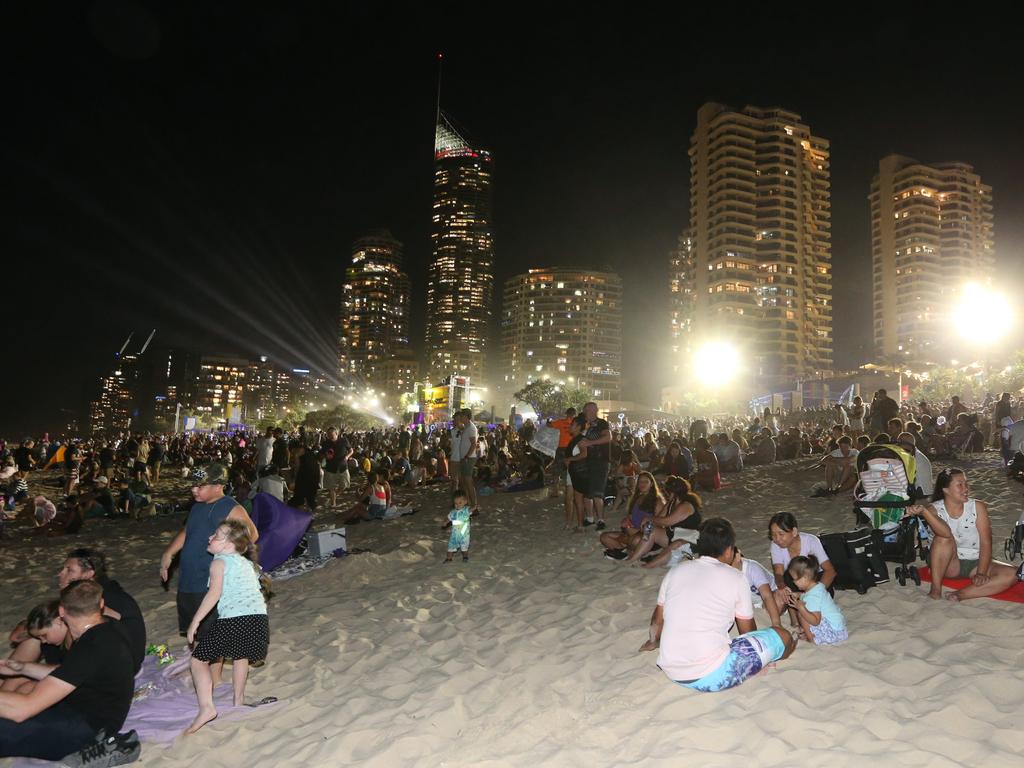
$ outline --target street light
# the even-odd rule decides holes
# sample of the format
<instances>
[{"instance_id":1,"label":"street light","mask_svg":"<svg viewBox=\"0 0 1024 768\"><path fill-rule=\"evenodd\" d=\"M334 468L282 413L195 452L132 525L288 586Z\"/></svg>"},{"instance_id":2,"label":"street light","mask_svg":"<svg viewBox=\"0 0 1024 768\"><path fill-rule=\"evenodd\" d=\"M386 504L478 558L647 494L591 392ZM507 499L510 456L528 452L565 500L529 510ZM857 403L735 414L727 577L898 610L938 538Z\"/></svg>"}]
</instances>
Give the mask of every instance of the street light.
<instances>
[{"instance_id":1,"label":"street light","mask_svg":"<svg viewBox=\"0 0 1024 768\"><path fill-rule=\"evenodd\" d=\"M974 283L968 283L962 288L960 301L952 315L955 330L962 337L980 345L991 345L997 343L1009 332L1014 320L1014 312L1006 296Z\"/></svg>"},{"instance_id":2,"label":"street light","mask_svg":"<svg viewBox=\"0 0 1024 768\"><path fill-rule=\"evenodd\" d=\"M731 343L716 341L707 343L698 349L694 355L695 371L697 371L700 379L711 384L725 384L731 382L741 370L739 350Z\"/></svg>"}]
</instances>

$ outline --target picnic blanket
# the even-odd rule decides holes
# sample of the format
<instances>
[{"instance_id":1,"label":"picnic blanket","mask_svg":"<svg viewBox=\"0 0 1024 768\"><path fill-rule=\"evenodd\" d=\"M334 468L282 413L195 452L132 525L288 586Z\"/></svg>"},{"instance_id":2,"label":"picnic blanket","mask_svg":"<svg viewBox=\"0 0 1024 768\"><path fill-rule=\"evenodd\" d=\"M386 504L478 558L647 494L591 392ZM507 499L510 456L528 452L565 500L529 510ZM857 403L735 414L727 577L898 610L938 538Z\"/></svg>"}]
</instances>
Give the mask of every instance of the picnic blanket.
<instances>
[{"instance_id":1,"label":"picnic blanket","mask_svg":"<svg viewBox=\"0 0 1024 768\"><path fill-rule=\"evenodd\" d=\"M988 596L994 599L1014 602L1019 603L1024 603L1024 582L1018 582L1009 589L999 594ZM942 582L943 585L952 589L960 589L968 586L972 581L968 578L945 578ZM919 571L920 578L925 582L932 582L930 571L928 567L921 567Z\"/></svg>"},{"instance_id":2,"label":"picnic blanket","mask_svg":"<svg viewBox=\"0 0 1024 768\"><path fill-rule=\"evenodd\" d=\"M161 664L161 655L147 655L140 670L136 675L134 700L121 732L135 729L143 745L143 756L146 743L170 743L180 736L196 716L198 707L189 672L190 653L185 647L173 662ZM275 701L255 706L233 707L232 702L233 694L230 679L230 667L225 667L226 680L214 690L214 698L218 713L216 722L241 720L278 707L283 702ZM36 768L40 766L53 766L52 762L26 758L16 758L11 768Z\"/></svg>"}]
</instances>

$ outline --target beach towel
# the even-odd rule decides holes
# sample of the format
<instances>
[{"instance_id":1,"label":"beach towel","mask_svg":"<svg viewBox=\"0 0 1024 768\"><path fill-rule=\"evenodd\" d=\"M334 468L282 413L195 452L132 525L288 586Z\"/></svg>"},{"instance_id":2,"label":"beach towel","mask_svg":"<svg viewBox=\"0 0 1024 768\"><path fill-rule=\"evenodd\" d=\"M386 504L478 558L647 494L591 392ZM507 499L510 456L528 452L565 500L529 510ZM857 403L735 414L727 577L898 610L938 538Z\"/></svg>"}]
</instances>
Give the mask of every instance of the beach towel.
<instances>
[{"instance_id":1,"label":"beach towel","mask_svg":"<svg viewBox=\"0 0 1024 768\"><path fill-rule=\"evenodd\" d=\"M266 571L271 571L277 568L290 557L305 534L312 520L312 514L289 506L268 493L260 492L253 497L251 517L260 535L258 542L260 566Z\"/></svg>"},{"instance_id":2,"label":"beach towel","mask_svg":"<svg viewBox=\"0 0 1024 768\"><path fill-rule=\"evenodd\" d=\"M1019 603L1024 603L1024 582L1018 582L1009 589L1002 593L989 596L993 599L1001 600ZM943 586L956 590L969 586L972 581L968 578L947 578L942 581ZM919 568L919 574L922 581L932 583L931 575L928 567Z\"/></svg>"}]
</instances>

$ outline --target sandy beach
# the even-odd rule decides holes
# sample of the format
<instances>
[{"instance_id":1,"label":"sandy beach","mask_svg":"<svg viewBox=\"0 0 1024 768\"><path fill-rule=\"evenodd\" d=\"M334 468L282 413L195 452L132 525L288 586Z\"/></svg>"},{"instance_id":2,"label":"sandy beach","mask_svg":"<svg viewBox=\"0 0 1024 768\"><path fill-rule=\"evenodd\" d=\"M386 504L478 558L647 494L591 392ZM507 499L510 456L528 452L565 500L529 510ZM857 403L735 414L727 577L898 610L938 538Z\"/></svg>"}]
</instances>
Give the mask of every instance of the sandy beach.
<instances>
[{"instance_id":1,"label":"sandy beach","mask_svg":"<svg viewBox=\"0 0 1024 768\"><path fill-rule=\"evenodd\" d=\"M696 765L719 766L785 766L826 759L830 766L1024 766L1020 713L1024 711L1024 605L987 599L956 605L928 600L925 588L888 583L860 597L853 591L836 593L852 636L842 646L821 648L802 643L793 657L734 690L704 695L673 686L655 666L656 654L639 654L664 570L634 569L602 558L596 534L562 531L562 505L541 492L483 497L483 515L473 523L471 562L442 564L448 535L441 528L449 497L444 489L417 491L418 515L349 527L348 544L372 551L336 560L320 570L277 584L270 606L271 648L267 664L251 674L248 697L277 696L283 703L240 722L214 722L197 734L166 745L142 745L146 766L182 765L202 756L203 765L527 766ZM134 521L89 521L79 536L39 540L15 528L0 557L0 625L6 633L35 604L56 595L55 575L68 548L95 545L107 551L113 575L136 597L146 616L151 640L182 649L175 625L174 592L162 590L157 573L160 551L181 525L182 514ZM792 511L805 531L816 533L852 528L852 507L846 498L810 499L807 492L821 474L803 471L804 462L749 469L706 499L705 513L732 519L745 555L769 565L766 521L775 512ZM1023 486L1003 478L994 453L965 463L974 496L990 503L996 557L1022 507ZM766 613L757 612L758 625L768 625Z\"/></svg>"}]
</instances>

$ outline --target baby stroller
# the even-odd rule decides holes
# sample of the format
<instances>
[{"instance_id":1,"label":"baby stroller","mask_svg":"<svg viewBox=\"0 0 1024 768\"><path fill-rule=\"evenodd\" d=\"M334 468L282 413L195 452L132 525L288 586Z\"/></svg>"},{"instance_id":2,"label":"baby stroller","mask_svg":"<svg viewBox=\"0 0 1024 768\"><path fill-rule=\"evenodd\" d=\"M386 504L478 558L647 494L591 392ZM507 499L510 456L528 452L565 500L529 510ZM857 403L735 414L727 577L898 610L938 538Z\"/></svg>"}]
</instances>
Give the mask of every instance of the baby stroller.
<instances>
[{"instance_id":1,"label":"baby stroller","mask_svg":"<svg viewBox=\"0 0 1024 768\"><path fill-rule=\"evenodd\" d=\"M856 458L859 479L854 490L855 515L858 525L870 526L882 534L882 558L887 562L896 563L895 576L900 586L905 586L909 577L918 586L921 582L918 570L913 564L920 557L927 563L929 534L926 525L916 518L906 518L906 509L922 494L916 483L916 462L913 455L894 445L872 444L861 451Z\"/></svg>"},{"instance_id":2,"label":"baby stroller","mask_svg":"<svg viewBox=\"0 0 1024 768\"><path fill-rule=\"evenodd\" d=\"M1018 521L1015 525L1012 533L1010 537L1006 539L1004 549L1006 558L1012 562L1022 554L1022 546L1024 546L1024 521Z\"/></svg>"}]
</instances>

